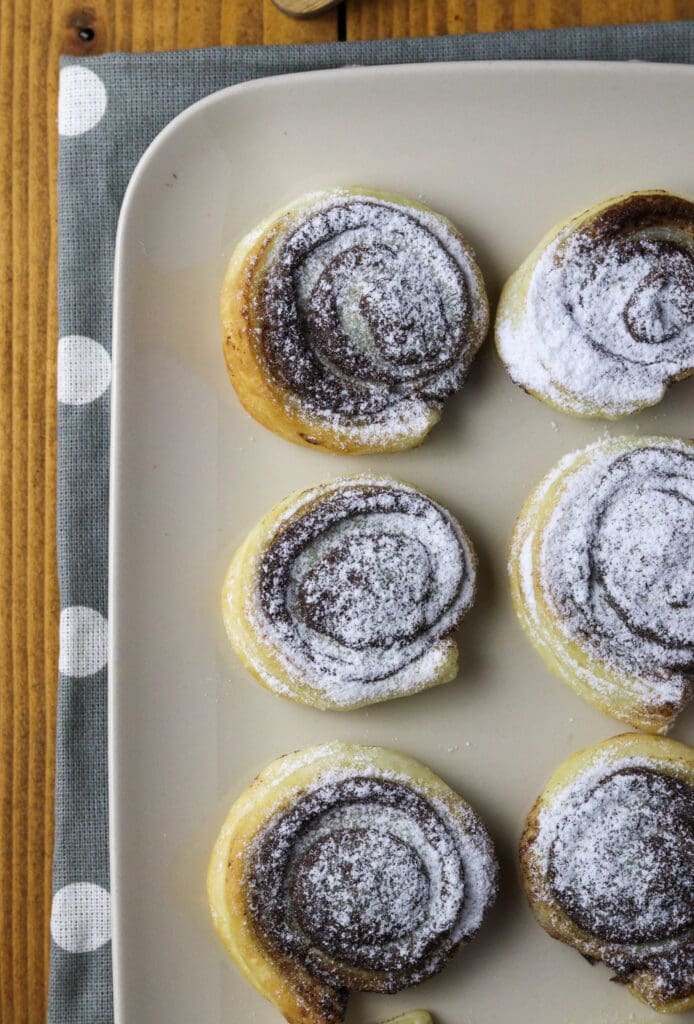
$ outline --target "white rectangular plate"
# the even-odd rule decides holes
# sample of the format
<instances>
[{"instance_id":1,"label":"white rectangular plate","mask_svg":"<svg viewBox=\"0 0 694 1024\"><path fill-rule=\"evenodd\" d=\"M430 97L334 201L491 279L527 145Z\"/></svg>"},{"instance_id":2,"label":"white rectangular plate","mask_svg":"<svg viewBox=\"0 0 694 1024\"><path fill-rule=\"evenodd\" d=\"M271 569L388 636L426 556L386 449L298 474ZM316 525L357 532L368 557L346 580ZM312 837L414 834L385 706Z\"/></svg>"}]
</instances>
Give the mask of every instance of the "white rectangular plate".
<instances>
[{"instance_id":1,"label":"white rectangular plate","mask_svg":"<svg viewBox=\"0 0 694 1024\"><path fill-rule=\"evenodd\" d=\"M393 746L426 762L480 811L497 842L503 869L502 899L477 940L423 987L392 997L354 997L349 1022L379 1021L407 1008L427 1006L440 1024L619 1024L652 1021L655 1016L609 979L609 972L548 938L533 920L520 890L515 851L524 817L554 767L572 752L625 729L585 703L550 675L515 622L507 587L504 553L514 518L531 487L561 455L608 433L691 433L694 380L674 387L660 406L615 425L570 419L525 396L507 377L488 342L468 381L422 449L374 458L336 457L292 446L259 427L244 413L226 378L217 313L220 284L234 244L256 221L304 191L352 182L420 198L458 223L478 253L493 303L502 282L554 222L605 197L643 186L694 192L693 69L639 64L495 63L348 69L269 79L220 92L185 112L154 142L135 172L123 209L118 238L113 412L111 594L111 718L112 884L117 1021L121 1024L278 1024L278 1014L244 981L213 934L205 899L206 862L213 839L233 799L264 765L285 751L334 738ZM290 491L336 475L370 468L418 484L458 515L472 537L480 557L480 599L462 627L460 679L421 695L351 713L318 712L277 699L254 682L228 650L220 620L219 591L231 553L258 518ZM673 733L686 739L691 714Z\"/></svg>"}]
</instances>

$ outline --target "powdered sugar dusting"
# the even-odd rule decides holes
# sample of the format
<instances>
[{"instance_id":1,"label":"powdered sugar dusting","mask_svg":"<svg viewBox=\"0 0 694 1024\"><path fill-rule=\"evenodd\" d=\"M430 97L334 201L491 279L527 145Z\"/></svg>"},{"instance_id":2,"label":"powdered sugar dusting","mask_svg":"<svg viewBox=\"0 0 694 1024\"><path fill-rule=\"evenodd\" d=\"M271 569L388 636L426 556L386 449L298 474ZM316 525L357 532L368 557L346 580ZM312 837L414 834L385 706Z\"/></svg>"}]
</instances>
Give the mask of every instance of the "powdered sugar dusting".
<instances>
[{"instance_id":1,"label":"powdered sugar dusting","mask_svg":"<svg viewBox=\"0 0 694 1024\"><path fill-rule=\"evenodd\" d=\"M694 203L656 193L645 197L627 197L576 228L572 221L548 246L535 265L521 316L513 309L502 306L496 327L499 351L515 382L568 411L581 415L620 416L659 401L670 381L694 372Z\"/></svg>"},{"instance_id":2,"label":"powdered sugar dusting","mask_svg":"<svg viewBox=\"0 0 694 1024\"><path fill-rule=\"evenodd\" d=\"M569 636L595 648L600 657L656 688L662 700L678 701L689 682L694 653L694 451L676 442L638 446L627 452L597 451L587 466L571 476L545 533L541 568L543 585Z\"/></svg>"},{"instance_id":3,"label":"powdered sugar dusting","mask_svg":"<svg viewBox=\"0 0 694 1024\"><path fill-rule=\"evenodd\" d=\"M558 826L550 853L550 880L556 895L580 924L596 936L626 942L645 942L677 935L694 924L694 876L690 870L694 860L694 795L685 783L657 773L631 768L612 774L588 793L579 807Z\"/></svg>"},{"instance_id":4,"label":"powdered sugar dusting","mask_svg":"<svg viewBox=\"0 0 694 1024\"><path fill-rule=\"evenodd\" d=\"M694 857L694 792L689 784L655 757L619 756L598 749L579 777L542 804L537 819L537 830L531 845L533 869L530 881L535 896L563 910L581 930L578 948L587 955L602 959L625 981L640 970L653 970L663 995L682 995L692 984L694 965L689 934L694 924L694 879L690 870Z\"/></svg>"},{"instance_id":5,"label":"powdered sugar dusting","mask_svg":"<svg viewBox=\"0 0 694 1024\"><path fill-rule=\"evenodd\" d=\"M418 789L409 777L370 766L366 760L362 769L325 768L288 809L275 813L248 852L249 905L259 931L267 943L298 959L313 975L336 987L393 991L418 982L439 969L459 943L476 932L496 892L497 867L489 836L473 811L460 801L455 810Z\"/></svg>"},{"instance_id":6,"label":"powdered sugar dusting","mask_svg":"<svg viewBox=\"0 0 694 1024\"><path fill-rule=\"evenodd\" d=\"M611 669L617 678L611 679L570 658L568 650L561 651L570 671L596 691L605 693L626 688L646 704L675 711L690 697L694 662L694 550L690 539L694 536L694 449L677 439L647 439L604 441L566 457L537 490L517 538L512 556L517 562L526 613L540 642L554 646L538 609L536 587L540 591L565 638ZM533 523L549 491L560 480L563 489L539 540Z\"/></svg>"},{"instance_id":7,"label":"powdered sugar dusting","mask_svg":"<svg viewBox=\"0 0 694 1024\"><path fill-rule=\"evenodd\" d=\"M259 348L271 377L278 383L290 413L295 405L348 438L367 441L391 434L414 436L438 417L443 400L459 388L469 364L486 333L488 314L481 278L471 252L451 226L431 212L348 190L337 189L306 197L300 214L276 232L263 265L264 280L254 315Z\"/></svg>"},{"instance_id":8,"label":"powdered sugar dusting","mask_svg":"<svg viewBox=\"0 0 694 1024\"><path fill-rule=\"evenodd\" d=\"M286 670L339 706L418 689L433 677L449 649L438 643L452 632L473 600L475 585L475 558L469 543L451 514L419 492L389 479L364 476L339 480L326 487L306 491L278 523L254 569L260 584L247 598L246 613L256 632L272 645Z\"/></svg>"}]
</instances>

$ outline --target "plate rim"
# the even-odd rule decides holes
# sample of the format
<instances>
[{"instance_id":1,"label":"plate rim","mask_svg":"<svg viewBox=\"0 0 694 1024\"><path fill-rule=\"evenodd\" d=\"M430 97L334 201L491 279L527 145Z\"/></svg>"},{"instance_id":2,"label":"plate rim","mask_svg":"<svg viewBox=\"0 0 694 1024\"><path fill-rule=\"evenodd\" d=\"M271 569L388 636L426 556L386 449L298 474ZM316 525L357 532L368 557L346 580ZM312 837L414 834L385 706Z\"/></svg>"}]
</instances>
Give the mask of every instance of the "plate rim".
<instances>
[{"instance_id":1,"label":"plate rim","mask_svg":"<svg viewBox=\"0 0 694 1024\"><path fill-rule=\"evenodd\" d=\"M123 427L121 408L123 397L121 367L125 314L123 281L127 268L126 245L131 208L158 152L173 136L187 129L201 114L218 105L242 100L246 95L280 89L289 82L342 80L346 78L454 75L461 78L474 75L534 74L538 72L592 74L606 72L622 76L651 75L694 80L694 64L630 60L551 59L481 60L457 60L365 65L350 65L265 76L221 88L196 101L177 114L149 143L134 168L121 201L115 241L113 273L111 345L112 377L110 398L109 469L107 735L109 854L109 880L111 915L111 941L114 1019L116 1024L122 1024L121 992L123 984L121 926L122 894L119 869L120 789L117 766L118 672L117 651L119 611L117 556L121 541L120 516L120 439Z\"/></svg>"}]
</instances>

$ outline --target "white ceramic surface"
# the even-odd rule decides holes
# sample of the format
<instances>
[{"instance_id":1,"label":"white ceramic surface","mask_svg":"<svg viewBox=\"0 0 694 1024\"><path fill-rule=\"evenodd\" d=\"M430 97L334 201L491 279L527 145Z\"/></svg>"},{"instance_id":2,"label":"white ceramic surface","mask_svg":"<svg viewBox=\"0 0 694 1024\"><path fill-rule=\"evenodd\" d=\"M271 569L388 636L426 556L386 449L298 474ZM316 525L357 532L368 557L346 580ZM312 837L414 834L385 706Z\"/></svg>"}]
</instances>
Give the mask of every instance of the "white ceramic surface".
<instances>
[{"instance_id":1,"label":"white ceramic surface","mask_svg":"<svg viewBox=\"0 0 694 1024\"><path fill-rule=\"evenodd\" d=\"M477 250L493 303L501 283L555 221L611 194L653 185L694 194L694 69L640 64L475 63L341 70L268 79L221 92L185 111L152 145L136 170L123 207L118 239L114 354L111 555L111 722L112 880L117 1021L121 1024L279 1024L278 1014L243 980L213 933L203 892L208 852L231 801L267 762L286 751L334 737L397 747L427 763L480 810L495 837L503 867L502 898L480 936L434 980L394 997L353 997L350 1024L382 1019L415 1005L430 1008L439 1024L615 1024L652 1022L655 1016L609 979L609 972L548 938L533 921L519 886L515 850L525 814L554 767L571 752L626 729L587 705L550 674L523 635L512 613L505 572L505 548L516 513L530 488L561 455L607 433L693 433L694 379L674 387L659 407L616 424L569 419L528 397L511 383L487 342L466 385L423 447L407 454L349 459L296 448L264 430L245 415L226 378L217 312L220 283L235 241L262 216L308 189L352 182L413 195L453 218ZM226 646L218 606L223 575L235 546L266 509L295 488L366 467L412 481L449 506L463 521L480 553L480 598L460 629L461 669L458 681L418 696L350 713L318 712L277 699L251 680ZM688 713L672 735L692 740L694 715Z\"/></svg>"}]
</instances>

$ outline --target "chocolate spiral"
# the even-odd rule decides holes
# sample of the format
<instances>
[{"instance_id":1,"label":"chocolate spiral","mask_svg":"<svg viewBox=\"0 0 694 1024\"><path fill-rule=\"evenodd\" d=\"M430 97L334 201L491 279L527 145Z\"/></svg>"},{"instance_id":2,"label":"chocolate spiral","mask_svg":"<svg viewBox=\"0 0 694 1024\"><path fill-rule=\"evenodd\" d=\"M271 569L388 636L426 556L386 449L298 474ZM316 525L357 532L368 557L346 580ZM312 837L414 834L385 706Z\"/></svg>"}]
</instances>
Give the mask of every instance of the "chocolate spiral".
<instances>
[{"instance_id":1,"label":"chocolate spiral","mask_svg":"<svg viewBox=\"0 0 694 1024\"><path fill-rule=\"evenodd\" d=\"M657 1010L687 1009L694 999L694 769L690 747L659 737L625 733L574 756L558 769L528 817L521 844L521 863L525 887L533 912L549 933L576 948L591 961L602 961L644 1001Z\"/></svg>"},{"instance_id":2,"label":"chocolate spiral","mask_svg":"<svg viewBox=\"0 0 694 1024\"><path fill-rule=\"evenodd\" d=\"M636 686L641 679L645 692L655 691L661 703L680 707L690 696L694 674L694 566L692 542L694 535L694 451L687 443L665 439L648 439L597 445L586 465L569 477L559 503L544 534L541 563L542 583L569 636L609 665L628 675Z\"/></svg>"},{"instance_id":3,"label":"chocolate spiral","mask_svg":"<svg viewBox=\"0 0 694 1024\"><path fill-rule=\"evenodd\" d=\"M553 893L572 919L584 930L609 942L645 944L682 936L694 927L694 792L684 781L644 767L627 767L603 777L559 825L549 853L549 877Z\"/></svg>"},{"instance_id":4,"label":"chocolate spiral","mask_svg":"<svg viewBox=\"0 0 694 1024\"><path fill-rule=\"evenodd\" d=\"M572 413L619 416L659 401L669 383L694 373L694 204L684 198L660 192L631 194L604 206L595 214L576 218L563 228L538 260L529 283L524 318L518 325L502 313L497 329L500 351L516 382Z\"/></svg>"},{"instance_id":5,"label":"chocolate spiral","mask_svg":"<svg viewBox=\"0 0 694 1024\"><path fill-rule=\"evenodd\" d=\"M254 622L308 684L325 693L338 705L386 696L394 682L408 688L402 673L421 665L436 649L437 642L452 632L471 603L475 588L475 556L467 539L452 515L420 492L394 481L366 477L343 480L300 496L298 507L281 523L262 556L258 572L258 606Z\"/></svg>"},{"instance_id":6,"label":"chocolate spiral","mask_svg":"<svg viewBox=\"0 0 694 1024\"><path fill-rule=\"evenodd\" d=\"M288 231L278 233L268 256L254 318L258 325L258 343L268 370L284 392L318 416L342 423L373 423L387 415L404 416L414 400L436 408L459 387L486 330L487 312L480 276L472 255L450 224L426 210L348 190L317 194L303 209Z\"/></svg>"},{"instance_id":7,"label":"chocolate spiral","mask_svg":"<svg viewBox=\"0 0 694 1024\"><path fill-rule=\"evenodd\" d=\"M339 990L394 992L419 982L440 970L458 945L475 934L496 891L496 867L491 844L483 825L467 805L460 821L404 780L354 774L318 783L270 821L256 839L249 857L246 878L249 911L260 940L275 955L286 955L330 987Z\"/></svg>"}]
</instances>

